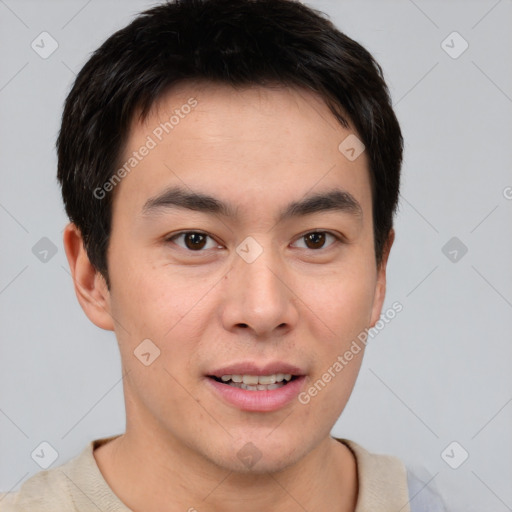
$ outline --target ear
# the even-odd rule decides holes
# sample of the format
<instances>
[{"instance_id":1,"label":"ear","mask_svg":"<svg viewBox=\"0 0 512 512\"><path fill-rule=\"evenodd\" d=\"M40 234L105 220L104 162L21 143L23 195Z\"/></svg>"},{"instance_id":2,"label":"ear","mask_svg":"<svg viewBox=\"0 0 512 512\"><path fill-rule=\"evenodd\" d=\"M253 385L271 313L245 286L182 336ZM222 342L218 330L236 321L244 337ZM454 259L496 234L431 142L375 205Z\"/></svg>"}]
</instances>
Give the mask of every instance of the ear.
<instances>
[{"instance_id":1,"label":"ear","mask_svg":"<svg viewBox=\"0 0 512 512\"><path fill-rule=\"evenodd\" d=\"M82 236L80 231L75 224L69 223L64 230L63 242L73 281L76 295L81 306L88 318L97 326L106 330L114 330L114 325L111 314L110 295L105 279L101 274L91 263L84 246Z\"/></svg>"},{"instance_id":2,"label":"ear","mask_svg":"<svg viewBox=\"0 0 512 512\"><path fill-rule=\"evenodd\" d=\"M386 270L389 254L395 238L395 233L393 228L391 228L387 239L384 245L381 263L377 271L377 280L372 310L370 327L373 327L379 319L381 314L386 292Z\"/></svg>"}]
</instances>

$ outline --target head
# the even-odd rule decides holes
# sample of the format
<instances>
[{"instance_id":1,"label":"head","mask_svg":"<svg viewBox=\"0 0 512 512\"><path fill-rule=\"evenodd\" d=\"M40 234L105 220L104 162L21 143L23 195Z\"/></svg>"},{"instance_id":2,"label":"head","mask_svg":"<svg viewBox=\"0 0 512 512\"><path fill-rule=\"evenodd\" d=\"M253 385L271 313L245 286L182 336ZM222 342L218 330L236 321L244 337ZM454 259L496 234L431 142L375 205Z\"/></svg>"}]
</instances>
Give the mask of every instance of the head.
<instances>
[{"instance_id":1,"label":"head","mask_svg":"<svg viewBox=\"0 0 512 512\"><path fill-rule=\"evenodd\" d=\"M403 141L380 66L363 47L337 30L322 14L291 0L189 0L165 4L146 11L107 40L83 66L66 100L58 142L58 175L70 224L65 231L64 241L79 300L88 317L98 326L116 332L124 370L128 429L159 432L159 438L223 468L245 470L237 451L250 442L261 452L261 460L250 470L273 471L302 458L327 436L348 401L359 370L363 349L307 405L297 400L266 410L235 406L218 393L215 377L233 365L248 364L247 373L276 372L269 364L285 362L296 376L303 391L313 384L344 354L358 334L378 321L385 296L386 264L394 236L393 217L397 206Z\"/></svg>"}]
</instances>

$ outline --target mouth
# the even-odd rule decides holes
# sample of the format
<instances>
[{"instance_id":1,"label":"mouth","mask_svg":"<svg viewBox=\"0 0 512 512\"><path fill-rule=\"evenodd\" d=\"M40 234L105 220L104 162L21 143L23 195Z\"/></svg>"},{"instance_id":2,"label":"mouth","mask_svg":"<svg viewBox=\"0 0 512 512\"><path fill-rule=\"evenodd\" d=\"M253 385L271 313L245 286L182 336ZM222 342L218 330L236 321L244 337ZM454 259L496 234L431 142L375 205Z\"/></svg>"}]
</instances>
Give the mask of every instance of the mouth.
<instances>
[{"instance_id":1,"label":"mouth","mask_svg":"<svg viewBox=\"0 0 512 512\"><path fill-rule=\"evenodd\" d=\"M217 377L213 375L209 375L208 377L220 383L230 386L248 391L269 391L278 389L299 378L299 376L290 374L276 373L277 374L263 375L244 375L228 374Z\"/></svg>"},{"instance_id":2,"label":"mouth","mask_svg":"<svg viewBox=\"0 0 512 512\"><path fill-rule=\"evenodd\" d=\"M261 366L257 366L251 362L231 365L205 375L207 383L215 396L227 404L243 411L266 412L278 410L292 403L305 385L306 376L304 372L297 367L278 362Z\"/></svg>"}]
</instances>

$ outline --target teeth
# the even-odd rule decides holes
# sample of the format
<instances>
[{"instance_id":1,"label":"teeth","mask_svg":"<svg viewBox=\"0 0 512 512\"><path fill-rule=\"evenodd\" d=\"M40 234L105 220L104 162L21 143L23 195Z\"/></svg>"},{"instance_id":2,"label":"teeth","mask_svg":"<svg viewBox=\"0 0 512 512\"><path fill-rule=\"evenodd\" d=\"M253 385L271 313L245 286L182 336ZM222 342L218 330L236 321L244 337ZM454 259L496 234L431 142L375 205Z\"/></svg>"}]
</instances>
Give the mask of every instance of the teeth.
<instances>
[{"instance_id":1,"label":"teeth","mask_svg":"<svg viewBox=\"0 0 512 512\"><path fill-rule=\"evenodd\" d=\"M256 385L258 384L259 378L258 376L244 375L243 376L243 383L247 385Z\"/></svg>"},{"instance_id":2,"label":"teeth","mask_svg":"<svg viewBox=\"0 0 512 512\"><path fill-rule=\"evenodd\" d=\"M254 391L272 390L277 389L284 386L286 384L283 382L268 385L264 385L260 384L256 385L249 385L242 383L236 383L230 382L229 384L230 386L240 388L245 390Z\"/></svg>"},{"instance_id":3,"label":"teeth","mask_svg":"<svg viewBox=\"0 0 512 512\"><path fill-rule=\"evenodd\" d=\"M227 382L231 381L235 383L242 383L245 385L255 387L256 390L258 385L269 386L279 383L283 381L290 381L293 375L289 374L285 374L280 373L276 374L262 376L248 375L224 375L220 377L223 382Z\"/></svg>"},{"instance_id":4,"label":"teeth","mask_svg":"<svg viewBox=\"0 0 512 512\"><path fill-rule=\"evenodd\" d=\"M268 385L275 384L277 379L276 380L276 375L271 375L267 376L260 376L258 377L258 381L260 385Z\"/></svg>"}]
</instances>

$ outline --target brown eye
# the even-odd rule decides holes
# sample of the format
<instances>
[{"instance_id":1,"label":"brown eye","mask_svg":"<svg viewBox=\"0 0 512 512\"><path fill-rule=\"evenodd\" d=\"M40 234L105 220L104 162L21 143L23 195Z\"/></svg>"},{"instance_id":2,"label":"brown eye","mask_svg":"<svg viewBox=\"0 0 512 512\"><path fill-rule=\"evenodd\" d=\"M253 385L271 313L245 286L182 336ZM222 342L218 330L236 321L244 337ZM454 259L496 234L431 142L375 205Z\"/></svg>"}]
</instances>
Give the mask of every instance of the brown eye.
<instances>
[{"instance_id":1,"label":"brown eye","mask_svg":"<svg viewBox=\"0 0 512 512\"><path fill-rule=\"evenodd\" d=\"M193 250L197 249L201 249L205 246L206 236L202 234L193 232L184 234L185 244L189 249Z\"/></svg>"},{"instance_id":2,"label":"brown eye","mask_svg":"<svg viewBox=\"0 0 512 512\"><path fill-rule=\"evenodd\" d=\"M317 249L322 248L325 243L325 239L326 239L325 233L321 232L314 232L304 236L304 240L306 241L306 245L311 249Z\"/></svg>"},{"instance_id":3,"label":"brown eye","mask_svg":"<svg viewBox=\"0 0 512 512\"><path fill-rule=\"evenodd\" d=\"M342 242L341 236L337 236L334 234L327 232L319 231L315 231L302 236L294 243L302 242L303 240L305 246L304 248L314 250L327 249L337 241ZM326 246L327 236L334 240L334 242Z\"/></svg>"},{"instance_id":4,"label":"brown eye","mask_svg":"<svg viewBox=\"0 0 512 512\"><path fill-rule=\"evenodd\" d=\"M185 232L179 233L169 238L168 241L174 241L179 239L183 239L183 243L175 243L179 246L190 251L199 252L207 245L209 239L211 240L214 246L216 245L209 235L199 232L195 232L191 231L189 232Z\"/></svg>"}]
</instances>

